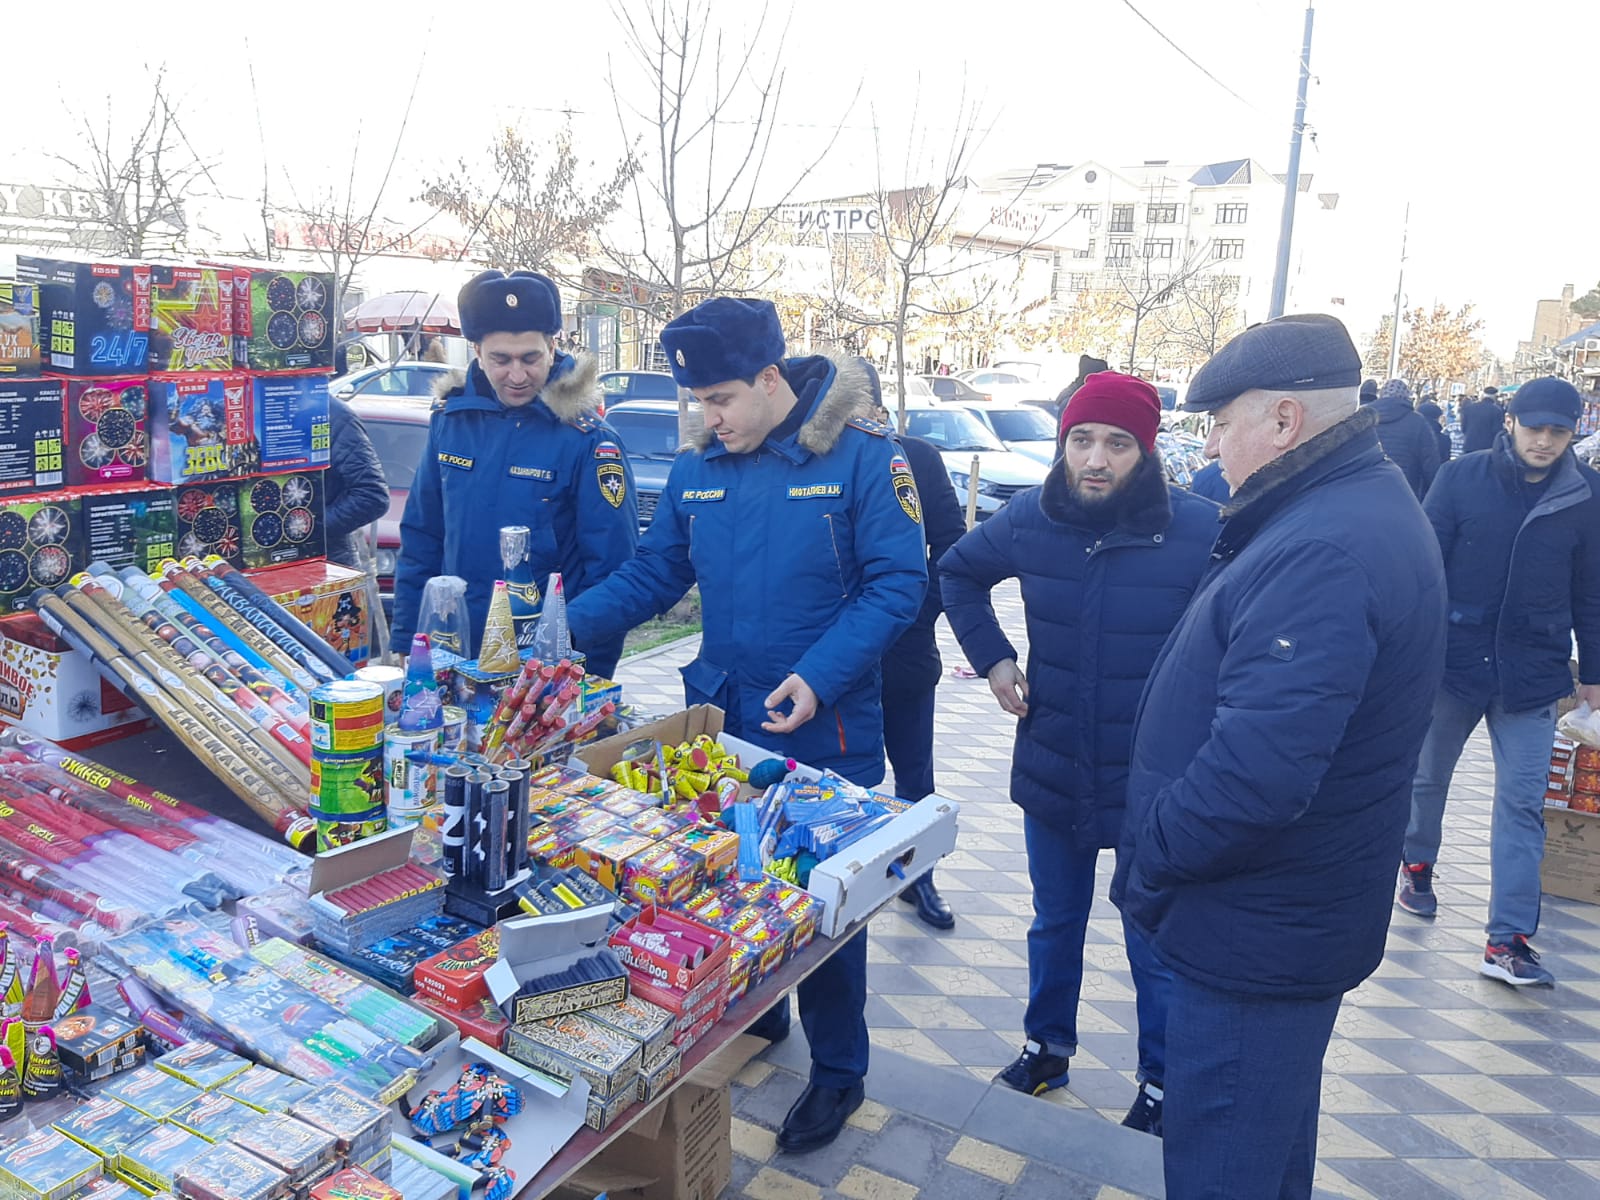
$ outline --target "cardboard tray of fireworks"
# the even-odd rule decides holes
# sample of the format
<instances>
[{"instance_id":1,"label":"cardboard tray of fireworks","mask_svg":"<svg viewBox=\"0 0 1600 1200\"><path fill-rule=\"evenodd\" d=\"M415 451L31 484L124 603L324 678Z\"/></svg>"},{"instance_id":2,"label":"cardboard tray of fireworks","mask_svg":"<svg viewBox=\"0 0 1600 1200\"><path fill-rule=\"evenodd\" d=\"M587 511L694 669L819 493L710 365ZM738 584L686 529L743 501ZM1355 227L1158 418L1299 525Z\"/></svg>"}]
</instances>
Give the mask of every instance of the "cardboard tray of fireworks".
<instances>
[{"instance_id":1,"label":"cardboard tray of fireworks","mask_svg":"<svg viewBox=\"0 0 1600 1200\"><path fill-rule=\"evenodd\" d=\"M955 849L959 804L953 800L933 794L833 857L821 862L811 871L807 890L824 905L817 932L835 939L933 867L939 858ZM646 739L675 745L704 733L714 736L747 767L774 755L772 751L723 732L724 711L713 705L699 705L578 749L576 756L590 773L605 778L630 745ZM812 782L822 775L818 770L801 763L791 775ZM753 794L747 786L741 790L741 800Z\"/></svg>"}]
</instances>

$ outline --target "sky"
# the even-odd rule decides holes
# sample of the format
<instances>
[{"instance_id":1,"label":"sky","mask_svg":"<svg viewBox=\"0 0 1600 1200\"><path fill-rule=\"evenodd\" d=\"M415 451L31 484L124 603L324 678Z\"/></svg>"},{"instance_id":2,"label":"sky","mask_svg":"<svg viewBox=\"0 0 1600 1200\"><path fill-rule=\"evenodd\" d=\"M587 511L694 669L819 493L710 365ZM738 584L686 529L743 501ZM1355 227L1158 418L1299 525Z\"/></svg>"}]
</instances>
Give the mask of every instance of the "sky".
<instances>
[{"instance_id":1,"label":"sky","mask_svg":"<svg viewBox=\"0 0 1600 1200\"><path fill-rule=\"evenodd\" d=\"M159 26L130 25L127 6L90 0L74 6L70 38L45 4L7 11L8 93L19 118L0 126L0 182L67 183L77 113L122 123L141 114L153 70L165 68L188 138L212 169L203 189L230 196L289 206L344 187L354 171L357 195L372 196L387 172L386 203L400 209L462 158L477 161L497 126L513 123L536 135L570 118L582 154L604 168L622 152L616 104L638 130L639 74L619 32L618 7L644 21L660 0L542 6L483 0L472 6L322 0L316 44L302 18L269 21L260 7L167 0ZM794 194L817 199L872 188L881 158L889 174L909 147L943 148L965 113L977 112L976 173L1042 162L1203 162L1253 156L1275 172L1285 170L1305 7L1300 0L1077 0L1049 6L1036 0L923 0L809 0L771 4L755 55L744 53L760 9L752 0L693 0L709 33L723 38L724 61L759 73L780 45L785 82L760 202L781 194L836 133L832 151ZM1486 0L1329 0L1316 6L1303 171L1342 199L1326 240L1306 248L1360 342L1393 303L1405 209L1411 205L1404 290L1407 305L1474 304L1492 349L1507 358L1531 330L1534 304L1572 282L1580 295L1600 280L1595 198L1600 195L1600 160L1585 118L1594 109L1591 59L1600 43L1600 6L1589 0L1546 0L1511 7Z\"/></svg>"}]
</instances>

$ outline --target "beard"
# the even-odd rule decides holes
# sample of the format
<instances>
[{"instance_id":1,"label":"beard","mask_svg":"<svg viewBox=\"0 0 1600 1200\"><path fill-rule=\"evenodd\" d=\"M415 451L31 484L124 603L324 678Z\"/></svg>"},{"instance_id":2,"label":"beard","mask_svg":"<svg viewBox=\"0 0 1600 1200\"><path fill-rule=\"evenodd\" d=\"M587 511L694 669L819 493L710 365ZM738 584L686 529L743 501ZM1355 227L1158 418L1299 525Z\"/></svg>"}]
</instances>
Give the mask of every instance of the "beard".
<instances>
[{"instance_id":1,"label":"beard","mask_svg":"<svg viewBox=\"0 0 1600 1200\"><path fill-rule=\"evenodd\" d=\"M1107 472L1077 472L1063 466L1072 497L1085 509L1104 510L1119 502L1132 473L1119 479ZM1099 489L1085 489L1083 482L1090 479L1105 481L1109 486Z\"/></svg>"}]
</instances>

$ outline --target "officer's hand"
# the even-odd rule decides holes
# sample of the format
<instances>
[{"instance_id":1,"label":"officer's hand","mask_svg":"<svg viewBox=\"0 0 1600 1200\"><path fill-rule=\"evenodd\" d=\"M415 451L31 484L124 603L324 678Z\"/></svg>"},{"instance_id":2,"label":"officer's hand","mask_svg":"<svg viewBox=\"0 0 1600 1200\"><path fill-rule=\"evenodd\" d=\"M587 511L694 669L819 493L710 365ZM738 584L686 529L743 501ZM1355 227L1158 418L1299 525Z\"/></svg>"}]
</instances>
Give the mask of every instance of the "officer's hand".
<instances>
[{"instance_id":1,"label":"officer's hand","mask_svg":"<svg viewBox=\"0 0 1600 1200\"><path fill-rule=\"evenodd\" d=\"M991 668L987 678L990 689L1004 711L1020 718L1028 714L1028 685L1025 677L1014 659L1004 659Z\"/></svg>"},{"instance_id":2,"label":"officer's hand","mask_svg":"<svg viewBox=\"0 0 1600 1200\"><path fill-rule=\"evenodd\" d=\"M772 733L786 734L795 730L814 716L818 706L818 698L808 683L797 674L791 674L764 701L770 720L762 724L763 730ZM778 711L786 700L793 703L787 716Z\"/></svg>"}]
</instances>

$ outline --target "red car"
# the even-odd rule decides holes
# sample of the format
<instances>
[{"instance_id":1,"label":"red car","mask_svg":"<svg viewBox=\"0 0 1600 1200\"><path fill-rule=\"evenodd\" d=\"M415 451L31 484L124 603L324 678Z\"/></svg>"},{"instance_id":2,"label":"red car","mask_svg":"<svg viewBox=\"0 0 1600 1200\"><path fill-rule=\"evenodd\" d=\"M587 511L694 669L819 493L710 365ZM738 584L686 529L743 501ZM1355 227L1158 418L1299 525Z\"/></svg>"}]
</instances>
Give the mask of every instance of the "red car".
<instances>
[{"instance_id":1,"label":"red car","mask_svg":"<svg viewBox=\"0 0 1600 1200\"><path fill-rule=\"evenodd\" d=\"M350 398L351 407L362 419L382 464L391 494L390 510L378 522L376 562L380 593L387 613L392 614L394 577L400 542L400 524L411 485L426 443L431 402L420 397L387 397L362 393Z\"/></svg>"}]
</instances>

